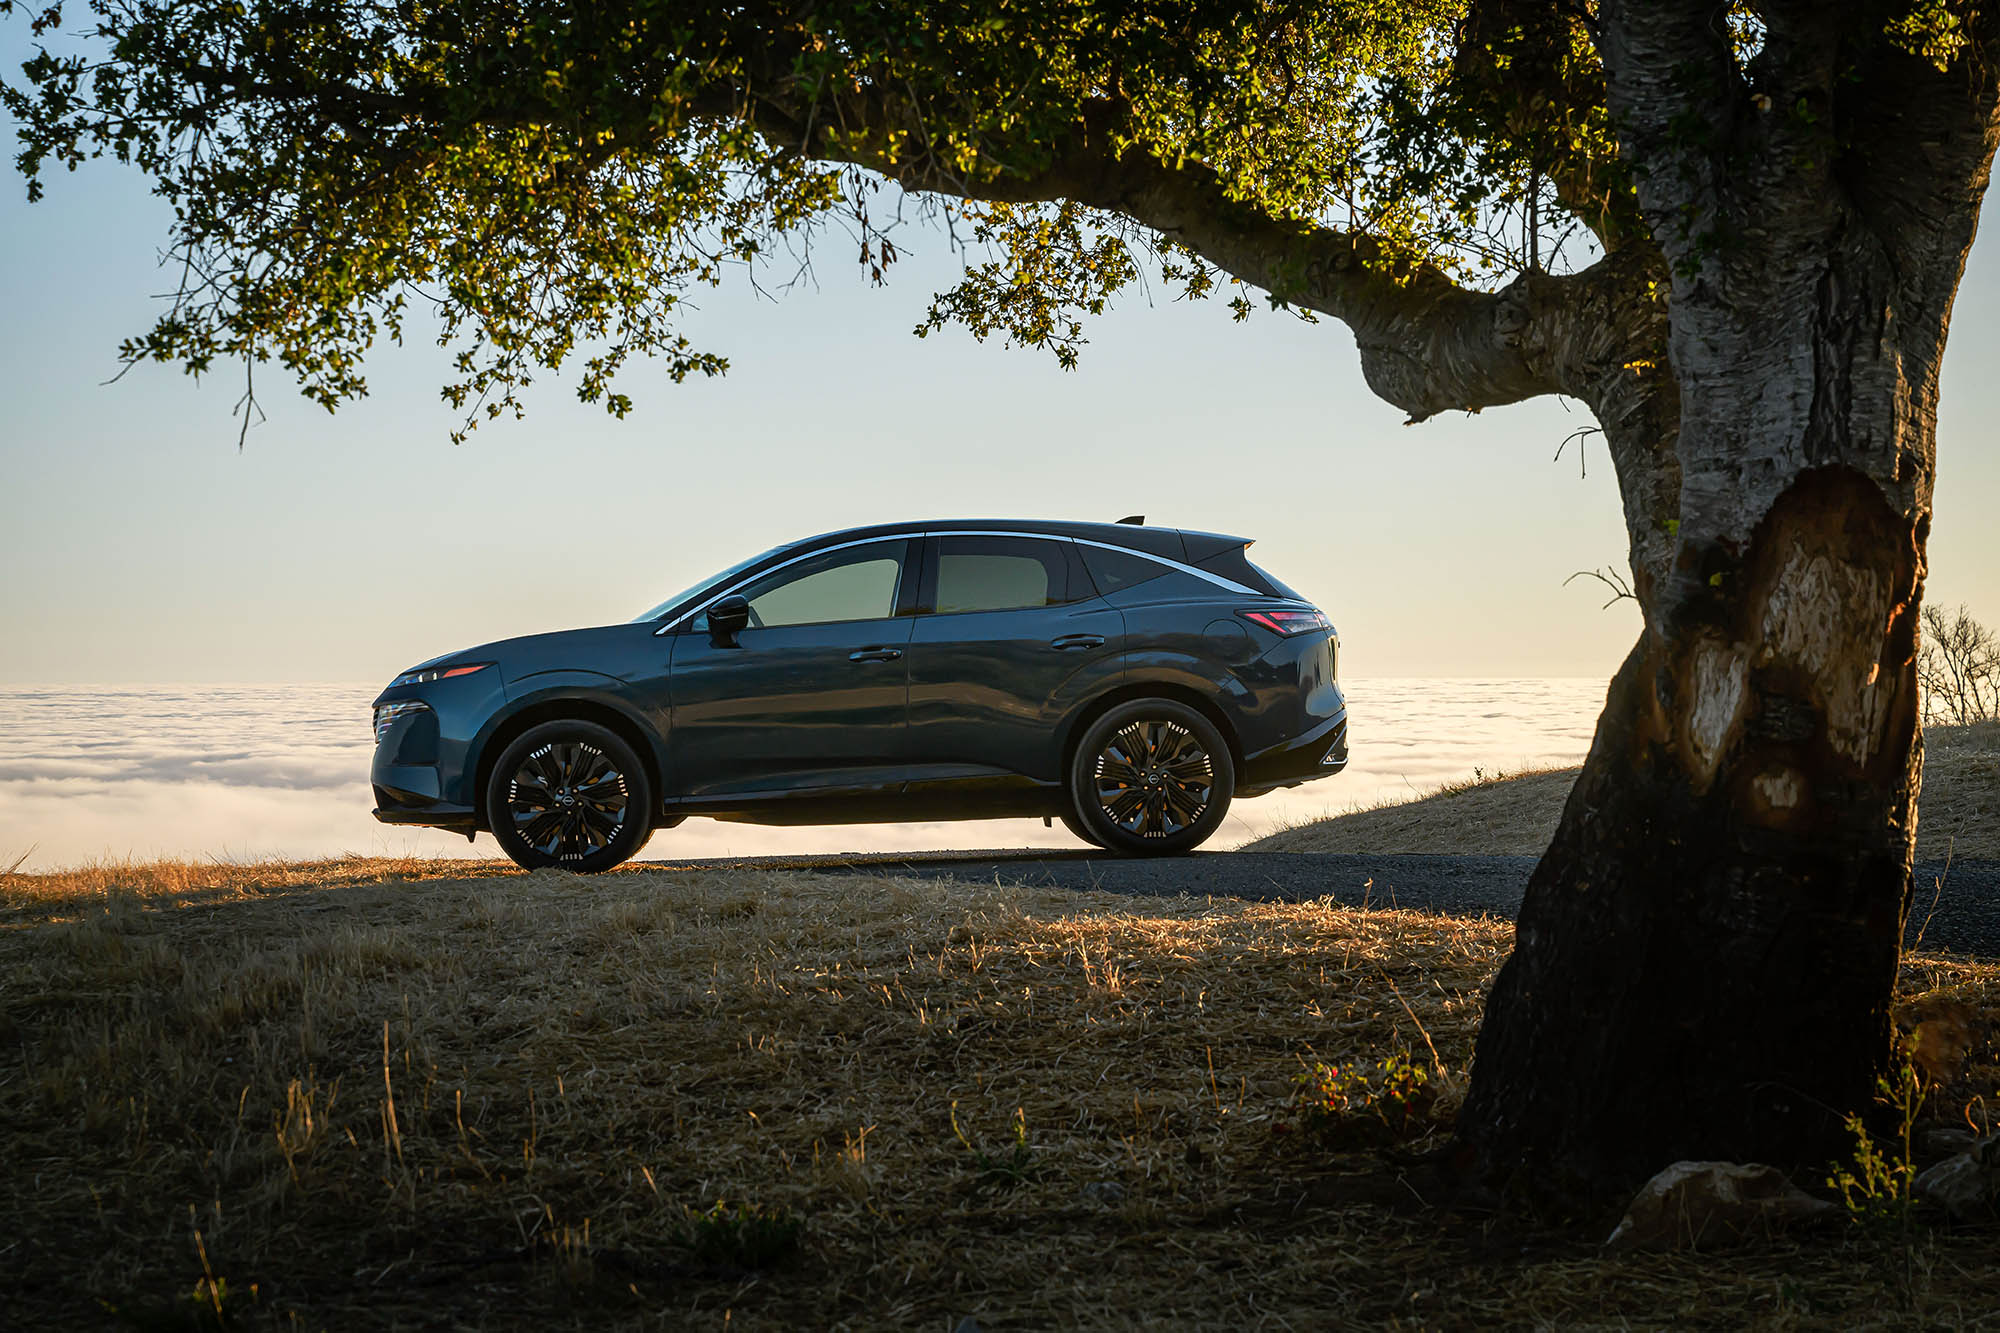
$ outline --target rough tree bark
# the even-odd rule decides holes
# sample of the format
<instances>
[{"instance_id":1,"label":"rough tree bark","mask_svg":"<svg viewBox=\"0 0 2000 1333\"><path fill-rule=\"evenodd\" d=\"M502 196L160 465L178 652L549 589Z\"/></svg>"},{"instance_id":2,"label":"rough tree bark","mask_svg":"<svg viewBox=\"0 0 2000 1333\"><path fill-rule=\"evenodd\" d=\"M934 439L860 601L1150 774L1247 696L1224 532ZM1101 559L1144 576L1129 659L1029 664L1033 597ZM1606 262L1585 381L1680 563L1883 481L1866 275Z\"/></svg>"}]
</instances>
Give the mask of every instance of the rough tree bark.
<instances>
[{"instance_id":1,"label":"rough tree bark","mask_svg":"<svg viewBox=\"0 0 2000 1333\"><path fill-rule=\"evenodd\" d=\"M1938 374L1951 307L1995 148L1995 100L1984 54L1941 73L1908 54L1850 49L1860 23L1841 6L1773 10L1764 51L1739 75L1714 5L1634 3L1601 7L1601 49L1651 232L1672 270L1669 355L1677 393L1678 520L1670 569L1656 579L1635 559L1646 630L1613 681L1591 754L1523 901L1516 946L1489 999L1460 1137L1494 1167L1541 1159L1621 1182L1685 1156L1817 1165L1839 1154L1841 1113L1867 1104L1891 1050L1888 1011L1907 901L1922 753L1914 666L1934 466Z\"/></svg>"}]
</instances>

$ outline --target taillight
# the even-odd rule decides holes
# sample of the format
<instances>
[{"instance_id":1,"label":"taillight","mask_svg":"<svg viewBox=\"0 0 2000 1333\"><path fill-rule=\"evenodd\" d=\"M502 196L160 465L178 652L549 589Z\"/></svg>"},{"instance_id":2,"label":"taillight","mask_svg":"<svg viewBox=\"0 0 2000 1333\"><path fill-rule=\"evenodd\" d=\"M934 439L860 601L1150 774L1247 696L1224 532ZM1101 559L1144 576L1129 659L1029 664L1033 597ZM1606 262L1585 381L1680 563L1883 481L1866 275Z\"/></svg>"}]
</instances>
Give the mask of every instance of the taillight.
<instances>
[{"instance_id":1,"label":"taillight","mask_svg":"<svg viewBox=\"0 0 2000 1333\"><path fill-rule=\"evenodd\" d=\"M1288 636L1330 628L1330 622L1323 612L1316 609L1303 610L1286 608L1276 609L1238 610L1237 615L1279 635Z\"/></svg>"}]
</instances>

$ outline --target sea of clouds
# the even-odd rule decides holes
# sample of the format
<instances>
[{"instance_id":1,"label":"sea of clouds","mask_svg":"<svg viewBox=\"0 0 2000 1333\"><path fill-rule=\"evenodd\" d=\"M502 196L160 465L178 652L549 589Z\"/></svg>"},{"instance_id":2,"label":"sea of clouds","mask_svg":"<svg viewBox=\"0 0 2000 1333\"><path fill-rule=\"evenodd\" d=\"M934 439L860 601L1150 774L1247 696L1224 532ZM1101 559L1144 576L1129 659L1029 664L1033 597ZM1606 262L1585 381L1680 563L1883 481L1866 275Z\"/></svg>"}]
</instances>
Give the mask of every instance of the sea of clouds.
<instances>
[{"instance_id":1,"label":"sea of clouds","mask_svg":"<svg viewBox=\"0 0 2000 1333\"><path fill-rule=\"evenodd\" d=\"M494 855L493 841L377 824L369 814L370 703L379 685L338 684L0 687L0 869L26 853L25 870L110 859L170 857L235 861L337 855ZM1343 775L1235 805L1214 846L1238 845L1282 826L1361 805L1402 799L1475 774L1581 761L1602 702L1605 682L1585 679L1378 679L1343 682L1349 698L1353 762ZM644 854L648 859L820 852L1077 845L1065 830L1028 819L944 824L773 828L693 820L657 835Z\"/></svg>"}]
</instances>

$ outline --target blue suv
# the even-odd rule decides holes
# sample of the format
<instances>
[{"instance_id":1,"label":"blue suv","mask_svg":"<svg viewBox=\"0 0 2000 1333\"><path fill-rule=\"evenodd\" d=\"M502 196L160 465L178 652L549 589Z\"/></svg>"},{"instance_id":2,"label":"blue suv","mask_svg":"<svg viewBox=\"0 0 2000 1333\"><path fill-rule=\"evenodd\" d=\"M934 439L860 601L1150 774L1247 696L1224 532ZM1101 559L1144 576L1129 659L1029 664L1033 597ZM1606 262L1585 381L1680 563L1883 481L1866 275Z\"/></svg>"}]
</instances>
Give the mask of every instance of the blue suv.
<instances>
[{"instance_id":1,"label":"blue suv","mask_svg":"<svg viewBox=\"0 0 2000 1333\"><path fill-rule=\"evenodd\" d=\"M888 524L809 537L744 560L627 623L515 638L443 656L400 675L376 700L373 781L379 821L491 834L520 866L603 871L635 855L654 831L696 815L748 823L805 824L1044 816L1114 854L1187 852L1215 832L1231 801L1337 773L1347 764L1346 709L1337 680L1337 636L1323 613L1246 559L1247 539L1140 524L974 520Z\"/></svg>"}]
</instances>

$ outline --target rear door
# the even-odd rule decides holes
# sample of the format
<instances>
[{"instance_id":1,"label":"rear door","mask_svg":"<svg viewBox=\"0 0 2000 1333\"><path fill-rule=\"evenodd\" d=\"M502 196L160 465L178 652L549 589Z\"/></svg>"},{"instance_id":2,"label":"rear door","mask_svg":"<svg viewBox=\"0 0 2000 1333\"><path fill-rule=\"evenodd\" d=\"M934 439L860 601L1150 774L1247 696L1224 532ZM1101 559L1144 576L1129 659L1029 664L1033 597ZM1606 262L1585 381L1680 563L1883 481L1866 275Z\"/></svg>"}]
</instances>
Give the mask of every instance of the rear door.
<instances>
[{"instance_id":1,"label":"rear door","mask_svg":"<svg viewBox=\"0 0 2000 1333\"><path fill-rule=\"evenodd\" d=\"M927 542L923 591L909 646L909 747L913 779L956 782L1023 777L1043 782L1060 781L1055 728L1076 704L1116 683L1122 673L1123 617L1098 596L1072 542L1068 539L941 532Z\"/></svg>"},{"instance_id":2,"label":"rear door","mask_svg":"<svg viewBox=\"0 0 2000 1333\"><path fill-rule=\"evenodd\" d=\"M915 540L900 537L848 546L790 563L740 590L751 604L751 621L734 646L715 645L701 616L675 636L670 678L672 724L668 739L671 794L686 797L899 786L906 754L907 658L916 588Z\"/></svg>"}]
</instances>

